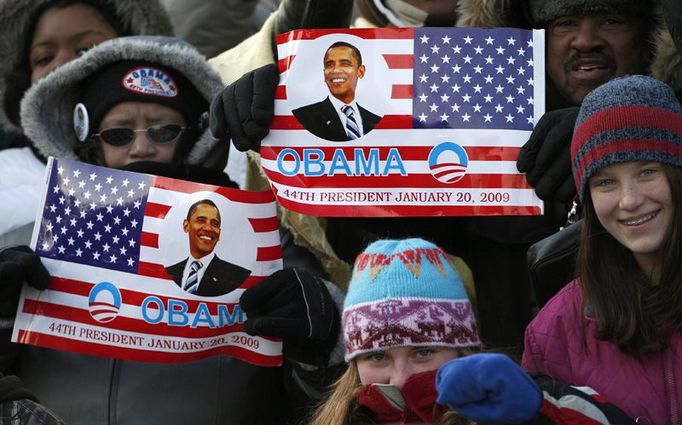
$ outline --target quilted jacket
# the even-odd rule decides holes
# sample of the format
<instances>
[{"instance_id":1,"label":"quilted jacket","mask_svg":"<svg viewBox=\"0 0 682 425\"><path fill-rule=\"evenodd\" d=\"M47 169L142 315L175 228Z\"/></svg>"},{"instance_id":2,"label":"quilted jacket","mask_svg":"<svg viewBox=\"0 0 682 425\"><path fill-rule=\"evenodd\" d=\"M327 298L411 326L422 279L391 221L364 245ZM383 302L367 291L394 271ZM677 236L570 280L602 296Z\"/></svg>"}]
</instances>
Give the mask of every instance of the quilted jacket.
<instances>
[{"instance_id":1,"label":"quilted jacket","mask_svg":"<svg viewBox=\"0 0 682 425\"><path fill-rule=\"evenodd\" d=\"M613 343L596 339L597 321L586 316L586 328L582 327L583 314L581 310L582 293L579 281L575 280L563 289L545 305L526 330L522 366L530 373L544 373L570 385L589 386L640 423L660 425L680 423L682 403L682 335L678 332L671 336L668 347L663 351L636 357L624 353Z\"/></svg>"}]
</instances>

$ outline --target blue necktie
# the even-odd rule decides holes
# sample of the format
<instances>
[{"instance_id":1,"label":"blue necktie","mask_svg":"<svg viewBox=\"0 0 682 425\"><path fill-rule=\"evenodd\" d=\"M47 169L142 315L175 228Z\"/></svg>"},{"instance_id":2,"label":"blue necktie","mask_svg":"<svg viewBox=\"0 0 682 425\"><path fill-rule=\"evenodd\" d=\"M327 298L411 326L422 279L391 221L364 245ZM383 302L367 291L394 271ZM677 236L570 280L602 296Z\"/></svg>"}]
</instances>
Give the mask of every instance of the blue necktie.
<instances>
[{"instance_id":1,"label":"blue necktie","mask_svg":"<svg viewBox=\"0 0 682 425\"><path fill-rule=\"evenodd\" d=\"M354 114L353 108L349 105L344 105L341 109L343 113L347 116L346 125L346 132L348 136L351 140L357 139L357 138L361 137L361 133L358 125L355 119Z\"/></svg>"},{"instance_id":2,"label":"blue necktie","mask_svg":"<svg viewBox=\"0 0 682 425\"><path fill-rule=\"evenodd\" d=\"M184 290L190 293L195 293L198 287L198 273L199 269L203 266L200 261L193 261L190 266L190 271L187 278L184 286L183 287Z\"/></svg>"}]
</instances>

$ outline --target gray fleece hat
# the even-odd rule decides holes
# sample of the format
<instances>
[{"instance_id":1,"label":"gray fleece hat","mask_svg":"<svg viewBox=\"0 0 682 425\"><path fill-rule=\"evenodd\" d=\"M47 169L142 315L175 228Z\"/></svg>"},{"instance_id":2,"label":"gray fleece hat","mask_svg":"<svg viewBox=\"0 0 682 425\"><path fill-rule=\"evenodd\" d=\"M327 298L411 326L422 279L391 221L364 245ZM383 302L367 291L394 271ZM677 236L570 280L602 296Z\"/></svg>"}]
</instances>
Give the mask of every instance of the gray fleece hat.
<instances>
[{"instance_id":1,"label":"gray fleece hat","mask_svg":"<svg viewBox=\"0 0 682 425\"><path fill-rule=\"evenodd\" d=\"M25 133L42 155L71 159L78 159L74 151L75 143L80 143L77 131L81 131L82 115L76 107L89 97L92 77L110 72L114 63L144 63L148 66L155 65L160 69L170 70L173 74L173 84L168 86L162 95L179 93L176 83L184 81L178 85L181 91L200 94L203 98L201 102L186 99L201 108L205 107L206 111L195 111L199 116L203 112L207 112L211 99L223 89L220 77L208 64L203 56L192 46L180 39L171 37L133 36L108 40L94 47L79 58L67 63L33 85L26 93L21 103L21 123ZM213 138L207 128L193 147L184 161L190 164L198 164L212 168L224 168L227 157L225 146ZM113 92L111 96L123 101L133 99ZM171 101L159 96L149 96L161 100L156 103L167 104ZM99 95L105 99L108 95L105 88ZM165 85L167 81L155 81L150 82ZM183 89L193 85L189 91ZM184 115L182 108L176 108ZM90 108L98 108L91 103ZM111 108L115 105L107 103ZM80 121L73 118L80 117Z\"/></svg>"},{"instance_id":2,"label":"gray fleece hat","mask_svg":"<svg viewBox=\"0 0 682 425\"><path fill-rule=\"evenodd\" d=\"M529 0L531 18L534 25L542 26L562 16L573 15L583 15L601 13L613 13L644 16L653 16L657 7L659 2L655 0Z\"/></svg>"}]
</instances>

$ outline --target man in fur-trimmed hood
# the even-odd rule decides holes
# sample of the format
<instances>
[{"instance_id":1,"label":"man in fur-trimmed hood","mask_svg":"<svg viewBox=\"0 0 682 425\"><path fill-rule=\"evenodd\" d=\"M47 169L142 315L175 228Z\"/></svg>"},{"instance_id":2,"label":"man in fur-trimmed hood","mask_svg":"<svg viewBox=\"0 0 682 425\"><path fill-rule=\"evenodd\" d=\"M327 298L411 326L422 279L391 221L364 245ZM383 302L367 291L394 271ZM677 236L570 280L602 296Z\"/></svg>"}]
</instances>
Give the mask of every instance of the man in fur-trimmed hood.
<instances>
[{"instance_id":1,"label":"man in fur-trimmed hood","mask_svg":"<svg viewBox=\"0 0 682 425\"><path fill-rule=\"evenodd\" d=\"M615 77L633 74L648 74L654 55L655 34L661 25L660 0L528 0L528 12L532 26L546 30L546 65L549 82L547 96L548 110L579 105L585 95L593 89Z\"/></svg>"}]
</instances>

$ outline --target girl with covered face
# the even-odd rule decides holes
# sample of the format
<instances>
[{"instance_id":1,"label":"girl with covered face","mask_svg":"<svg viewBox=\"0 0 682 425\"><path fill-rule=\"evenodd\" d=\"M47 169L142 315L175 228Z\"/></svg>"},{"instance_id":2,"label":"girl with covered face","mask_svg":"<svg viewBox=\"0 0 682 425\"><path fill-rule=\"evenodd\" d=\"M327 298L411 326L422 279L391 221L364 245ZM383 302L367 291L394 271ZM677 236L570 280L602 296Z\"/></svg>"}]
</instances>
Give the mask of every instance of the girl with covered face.
<instances>
[{"instance_id":1,"label":"girl with covered face","mask_svg":"<svg viewBox=\"0 0 682 425\"><path fill-rule=\"evenodd\" d=\"M342 314L342 324L348 368L335 384L327 401L318 408L312 420L313 425L399 424L431 424L514 423L571 424L578 418L594 420L602 424L632 422L613 406L601 403L586 394L546 377L532 378L506 356L499 354L478 354L480 343L472 307L459 275L442 249L423 239L379 240L369 245L356 259Z\"/></svg>"}]
</instances>

